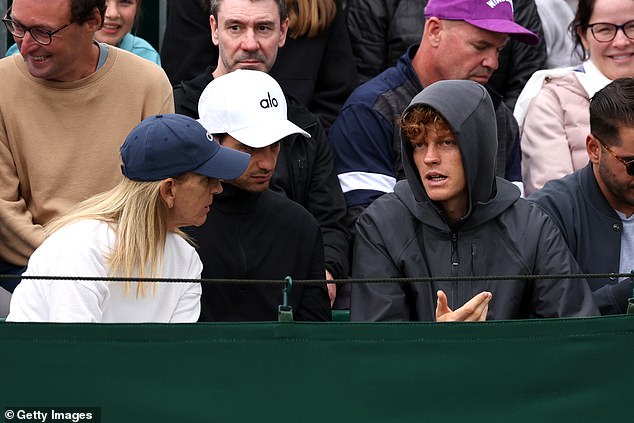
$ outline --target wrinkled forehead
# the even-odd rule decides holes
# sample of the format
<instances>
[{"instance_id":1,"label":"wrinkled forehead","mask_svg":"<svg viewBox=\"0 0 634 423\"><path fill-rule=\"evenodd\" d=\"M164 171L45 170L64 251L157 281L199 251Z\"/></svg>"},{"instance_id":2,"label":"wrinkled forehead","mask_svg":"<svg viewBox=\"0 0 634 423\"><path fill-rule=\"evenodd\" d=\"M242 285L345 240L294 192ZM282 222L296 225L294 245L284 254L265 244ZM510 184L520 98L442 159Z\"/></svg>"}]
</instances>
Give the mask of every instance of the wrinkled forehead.
<instances>
[{"instance_id":1,"label":"wrinkled forehead","mask_svg":"<svg viewBox=\"0 0 634 423\"><path fill-rule=\"evenodd\" d=\"M219 3L218 14L218 19L223 20L231 18L245 20L268 20L280 23L280 12L278 0L223 0Z\"/></svg>"}]
</instances>

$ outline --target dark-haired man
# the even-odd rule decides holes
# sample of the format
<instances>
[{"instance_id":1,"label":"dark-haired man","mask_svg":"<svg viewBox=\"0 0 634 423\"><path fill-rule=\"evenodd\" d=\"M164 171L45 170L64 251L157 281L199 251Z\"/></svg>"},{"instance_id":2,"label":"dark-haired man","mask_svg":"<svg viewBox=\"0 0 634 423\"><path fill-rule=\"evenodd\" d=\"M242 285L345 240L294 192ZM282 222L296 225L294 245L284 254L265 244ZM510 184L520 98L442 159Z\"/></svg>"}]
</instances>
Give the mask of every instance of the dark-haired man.
<instances>
[{"instance_id":1,"label":"dark-haired man","mask_svg":"<svg viewBox=\"0 0 634 423\"><path fill-rule=\"evenodd\" d=\"M586 139L586 147L590 161L587 166L561 179L548 182L542 189L532 194L528 199L537 203L549 214L561 230L571 251L585 273L630 273L634 268L634 78L622 78L614 81L595 94L590 103L590 132ZM633 295L627 278L620 280L613 278L589 279L589 284L596 302L602 314L619 314L627 312L628 298Z\"/></svg>"},{"instance_id":2,"label":"dark-haired man","mask_svg":"<svg viewBox=\"0 0 634 423\"><path fill-rule=\"evenodd\" d=\"M309 140L298 134L291 135L282 140L277 165L271 181L271 189L282 193L308 210L318 220L323 235L325 258L324 274L330 280L348 276L348 232L344 224L345 212L345 201L334 170L333 160L325 132L318 117L292 98L287 97L289 119L311 135ZM285 44L289 22L284 0L212 0L211 5L211 40L219 49L218 63L196 78L182 83L174 89L176 112L198 118L198 101L205 87L214 79L238 69L257 70L268 73L275 63L279 49ZM333 282L328 288L332 302L335 297L335 286Z\"/></svg>"},{"instance_id":3,"label":"dark-haired man","mask_svg":"<svg viewBox=\"0 0 634 423\"><path fill-rule=\"evenodd\" d=\"M20 274L33 250L44 240L43 225L78 202L113 187L121 179L119 147L129 131L146 116L173 112L173 98L169 82L164 72L156 65L132 54L94 41L94 34L103 24L106 0L14 0L3 21L9 33L14 36L21 54L0 60L0 89L3 93L0 99L0 272Z\"/></svg>"},{"instance_id":4,"label":"dark-haired man","mask_svg":"<svg viewBox=\"0 0 634 423\"><path fill-rule=\"evenodd\" d=\"M287 276L296 279L325 281L318 284L293 286L287 302L293 307L295 320L330 320L330 306L324 275L324 252L321 231L315 218L300 205L281 194L269 189L281 148L282 139L294 133L306 138L311 135L287 119L287 106L284 94L275 80L264 72L240 69L216 78L207 85L200 98L199 107L200 122L223 146L251 154L248 167L241 176L224 184L224 193L216 196L207 223L193 231L203 265L202 278L257 280L282 280ZM203 285L201 303L201 321L256 321L277 319L277 306L282 304L281 285L247 285L208 283Z\"/></svg>"}]
</instances>

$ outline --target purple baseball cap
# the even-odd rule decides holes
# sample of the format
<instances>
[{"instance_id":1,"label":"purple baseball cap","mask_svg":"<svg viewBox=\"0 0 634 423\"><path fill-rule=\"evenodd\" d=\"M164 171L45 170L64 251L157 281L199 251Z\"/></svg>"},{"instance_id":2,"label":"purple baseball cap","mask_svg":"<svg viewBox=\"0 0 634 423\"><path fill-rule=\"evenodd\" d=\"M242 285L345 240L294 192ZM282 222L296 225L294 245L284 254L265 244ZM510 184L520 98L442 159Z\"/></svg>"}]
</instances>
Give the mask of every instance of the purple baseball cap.
<instances>
[{"instance_id":1,"label":"purple baseball cap","mask_svg":"<svg viewBox=\"0 0 634 423\"><path fill-rule=\"evenodd\" d=\"M532 45L536 45L539 41L539 37L534 33L514 22L513 13L513 4L512 0L429 0L425 8L425 18L436 17L440 19L451 20L461 20L482 29L498 33L506 33L511 37L521 42Z\"/></svg>"}]
</instances>

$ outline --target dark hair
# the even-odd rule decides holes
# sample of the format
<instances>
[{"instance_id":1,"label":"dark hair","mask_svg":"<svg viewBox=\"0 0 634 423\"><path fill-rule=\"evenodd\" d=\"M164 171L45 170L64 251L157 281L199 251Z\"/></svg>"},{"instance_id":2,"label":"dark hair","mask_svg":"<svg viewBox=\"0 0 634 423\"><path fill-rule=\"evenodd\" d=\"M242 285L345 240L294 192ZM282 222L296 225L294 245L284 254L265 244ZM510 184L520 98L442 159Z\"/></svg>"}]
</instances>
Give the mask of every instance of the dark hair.
<instances>
[{"instance_id":1,"label":"dark hair","mask_svg":"<svg viewBox=\"0 0 634 423\"><path fill-rule=\"evenodd\" d=\"M593 134L608 146L620 145L619 134L619 128L623 126L630 127L634 127L634 78L618 78L613 81L594 95L590 102L590 125L591 133Z\"/></svg>"},{"instance_id":2,"label":"dark hair","mask_svg":"<svg viewBox=\"0 0 634 423\"><path fill-rule=\"evenodd\" d=\"M596 0L579 0L576 13L572 21L569 26L569 30L575 42L575 51L577 51L581 59L585 61L588 57L587 51L583 47L582 40L578 32L578 28L584 33L587 31L590 20L593 13Z\"/></svg>"},{"instance_id":3,"label":"dark hair","mask_svg":"<svg viewBox=\"0 0 634 423\"><path fill-rule=\"evenodd\" d=\"M71 0L71 13L72 21L80 25L90 20L94 17L94 9L97 8L100 14L102 23L103 25L106 7L106 0Z\"/></svg>"},{"instance_id":4,"label":"dark hair","mask_svg":"<svg viewBox=\"0 0 634 423\"><path fill-rule=\"evenodd\" d=\"M209 12L211 16L212 14L216 20L218 20L218 11L220 7L222 0L209 0ZM284 21L287 17L287 14L285 0L275 0L278 5L280 13L280 22ZM260 0L250 0L251 2L258 1L262 1Z\"/></svg>"}]
</instances>

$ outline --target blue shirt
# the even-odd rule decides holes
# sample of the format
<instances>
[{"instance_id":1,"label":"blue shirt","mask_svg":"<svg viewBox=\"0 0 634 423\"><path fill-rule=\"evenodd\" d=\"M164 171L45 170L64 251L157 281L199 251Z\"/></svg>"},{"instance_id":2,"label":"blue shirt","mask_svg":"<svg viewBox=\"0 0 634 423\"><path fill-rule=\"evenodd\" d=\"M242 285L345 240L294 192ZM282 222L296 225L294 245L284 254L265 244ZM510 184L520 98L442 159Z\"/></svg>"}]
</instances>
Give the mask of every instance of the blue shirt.
<instances>
[{"instance_id":1,"label":"blue shirt","mask_svg":"<svg viewBox=\"0 0 634 423\"><path fill-rule=\"evenodd\" d=\"M149 60L159 65L161 65L159 53L145 40L128 33L121 41L118 47L124 50L130 51L132 53ZM5 56L9 56L20 53L17 46L18 45L14 43L6 52Z\"/></svg>"}]
</instances>

